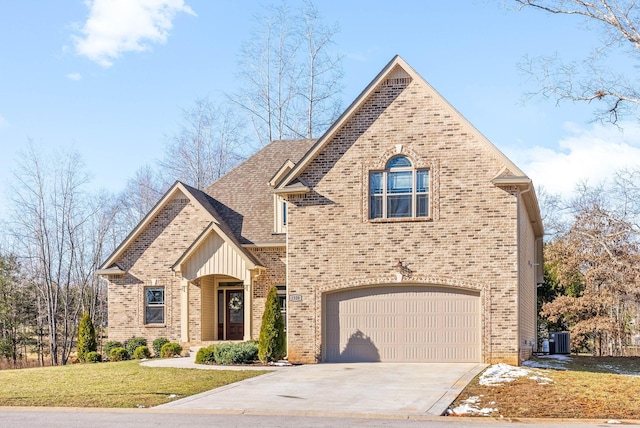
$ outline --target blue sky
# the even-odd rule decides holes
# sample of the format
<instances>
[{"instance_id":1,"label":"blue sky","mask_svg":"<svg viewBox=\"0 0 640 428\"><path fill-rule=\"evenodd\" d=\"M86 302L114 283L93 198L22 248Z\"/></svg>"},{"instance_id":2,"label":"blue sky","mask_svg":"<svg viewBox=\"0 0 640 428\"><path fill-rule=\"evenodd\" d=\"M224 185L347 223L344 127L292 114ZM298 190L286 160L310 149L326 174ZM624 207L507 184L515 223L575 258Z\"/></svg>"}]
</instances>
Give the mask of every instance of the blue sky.
<instances>
[{"instance_id":1,"label":"blue sky","mask_svg":"<svg viewBox=\"0 0 640 428\"><path fill-rule=\"evenodd\" d=\"M131 13L133 0L43 2L34 0L0 0L0 187L5 189L18 152L30 139L46 147L74 146L81 153L94 185L118 193L139 167L162 156L165 139L178 130L181 109L190 107L196 98L208 96L214 99L235 88L239 47L256 25L251 16L260 10L258 1L166 0L142 0L148 4L162 4L170 13L156 20L152 6L146 13ZM524 93L537 89L516 67L523 57L555 54L568 59L584 57L598 42L598 35L570 17L550 16L531 10L512 12L498 2L477 0L392 2L372 0L316 0L316 4L327 24L338 23L341 29L335 38L337 48L344 56L343 105L347 106L395 54L399 54L490 140L541 185L551 191L567 194L578 180L588 179L592 184L610 175L615 169L640 165L640 129L635 121L623 123L624 133L613 127L590 123L594 106L566 103L557 106L554 100L523 101ZM90 16L107 27L107 35L100 38L88 23ZM300 2L291 0L289 5L296 7Z\"/></svg>"}]
</instances>

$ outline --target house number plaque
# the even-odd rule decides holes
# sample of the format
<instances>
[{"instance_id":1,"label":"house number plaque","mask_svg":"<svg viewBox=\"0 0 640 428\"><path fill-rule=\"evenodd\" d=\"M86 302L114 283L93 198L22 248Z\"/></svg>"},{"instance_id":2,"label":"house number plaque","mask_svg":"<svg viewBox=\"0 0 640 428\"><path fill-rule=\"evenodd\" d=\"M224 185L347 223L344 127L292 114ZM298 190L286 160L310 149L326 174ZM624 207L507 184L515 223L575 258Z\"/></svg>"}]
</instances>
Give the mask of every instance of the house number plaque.
<instances>
[{"instance_id":1,"label":"house number plaque","mask_svg":"<svg viewBox=\"0 0 640 428\"><path fill-rule=\"evenodd\" d=\"M302 295L296 294L293 294L289 295L289 300L295 302L303 301L302 300Z\"/></svg>"}]
</instances>

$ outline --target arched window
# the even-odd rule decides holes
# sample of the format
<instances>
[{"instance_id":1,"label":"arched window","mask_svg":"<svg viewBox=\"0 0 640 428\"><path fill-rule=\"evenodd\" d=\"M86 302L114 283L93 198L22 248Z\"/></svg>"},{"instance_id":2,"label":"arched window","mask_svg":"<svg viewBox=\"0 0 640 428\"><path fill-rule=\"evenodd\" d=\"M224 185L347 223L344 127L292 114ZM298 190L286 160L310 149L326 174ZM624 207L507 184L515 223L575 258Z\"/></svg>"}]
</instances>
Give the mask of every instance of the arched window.
<instances>
[{"instance_id":1,"label":"arched window","mask_svg":"<svg viewBox=\"0 0 640 428\"><path fill-rule=\"evenodd\" d=\"M396 218L429 217L429 169L415 169L409 158L400 155L392 158L387 163L384 171L370 171L369 182L369 215L370 219L385 218Z\"/></svg>"}]
</instances>

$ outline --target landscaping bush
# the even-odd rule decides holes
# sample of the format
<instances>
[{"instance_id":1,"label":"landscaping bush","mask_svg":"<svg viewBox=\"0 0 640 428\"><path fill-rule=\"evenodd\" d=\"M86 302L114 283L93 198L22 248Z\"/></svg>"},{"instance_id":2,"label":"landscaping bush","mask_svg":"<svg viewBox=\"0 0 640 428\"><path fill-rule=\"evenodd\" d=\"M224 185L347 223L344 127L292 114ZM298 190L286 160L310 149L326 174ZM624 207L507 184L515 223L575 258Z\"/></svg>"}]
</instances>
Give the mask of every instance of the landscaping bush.
<instances>
[{"instance_id":1,"label":"landscaping bush","mask_svg":"<svg viewBox=\"0 0 640 428\"><path fill-rule=\"evenodd\" d=\"M285 357L286 353L286 339L284 329L284 320L281 311L276 287L272 287L269 292L266 299L259 339L258 350L258 356L261 362L277 361Z\"/></svg>"},{"instance_id":2,"label":"landscaping bush","mask_svg":"<svg viewBox=\"0 0 640 428\"><path fill-rule=\"evenodd\" d=\"M258 354L258 344L254 341L248 341L250 342L234 343L225 343L214 346L214 358L216 363L221 365L242 364L249 364L257 360Z\"/></svg>"},{"instance_id":3,"label":"landscaping bush","mask_svg":"<svg viewBox=\"0 0 640 428\"><path fill-rule=\"evenodd\" d=\"M85 312L80 322L78 330L77 355L78 360L82 362L86 361L86 353L97 351L97 343L94 325L89 314Z\"/></svg>"},{"instance_id":4,"label":"landscaping bush","mask_svg":"<svg viewBox=\"0 0 640 428\"><path fill-rule=\"evenodd\" d=\"M129 355L133 355L136 349L140 346L147 346L147 341L145 338L141 337L132 337L125 342L125 347Z\"/></svg>"},{"instance_id":5,"label":"landscaping bush","mask_svg":"<svg viewBox=\"0 0 640 428\"><path fill-rule=\"evenodd\" d=\"M151 357L150 349L146 346L140 346L135 349L133 356L136 359L146 359Z\"/></svg>"},{"instance_id":6,"label":"landscaping bush","mask_svg":"<svg viewBox=\"0 0 640 428\"><path fill-rule=\"evenodd\" d=\"M163 345L170 342L167 338L161 337L159 337L153 341L152 345L154 352L155 357L159 357L161 353L161 349Z\"/></svg>"},{"instance_id":7,"label":"landscaping bush","mask_svg":"<svg viewBox=\"0 0 640 428\"><path fill-rule=\"evenodd\" d=\"M213 364L216 362L214 352L215 354L215 345L211 345L207 347L203 347L199 349L196 355L195 364Z\"/></svg>"},{"instance_id":8,"label":"landscaping bush","mask_svg":"<svg viewBox=\"0 0 640 428\"><path fill-rule=\"evenodd\" d=\"M96 351L92 351L90 352L85 353L84 357L84 361L90 363L95 363L102 362L102 355Z\"/></svg>"},{"instance_id":9,"label":"landscaping bush","mask_svg":"<svg viewBox=\"0 0 640 428\"><path fill-rule=\"evenodd\" d=\"M112 349L117 348L122 348L124 347L122 343L118 341L107 341L103 346L103 355L108 359L110 358L110 354Z\"/></svg>"},{"instance_id":10,"label":"landscaping bush","mask_svg":"<svg viewBox=\"0 0 640 428\"><path fill-rule=\"evenodd\" d=\"M180 355L182 351L182 347L177 343L173 342L168 342L170 343L167 343L162 346L160 356L163 358L167 358L172 357L178 355Z\"/></svg>"},{"instance_id":11,"label":"landscaping bush","mask_svg":"<svg viewBox=\"0 0 640 428\"><path fill-rule=\"evenodd\" d=\"M114 348L110 350L109 357L110 361L122 361L127 360L129 359L129 355L126 349L122 347L118 347L120 348Z\"/></svg>"}]
</instances>

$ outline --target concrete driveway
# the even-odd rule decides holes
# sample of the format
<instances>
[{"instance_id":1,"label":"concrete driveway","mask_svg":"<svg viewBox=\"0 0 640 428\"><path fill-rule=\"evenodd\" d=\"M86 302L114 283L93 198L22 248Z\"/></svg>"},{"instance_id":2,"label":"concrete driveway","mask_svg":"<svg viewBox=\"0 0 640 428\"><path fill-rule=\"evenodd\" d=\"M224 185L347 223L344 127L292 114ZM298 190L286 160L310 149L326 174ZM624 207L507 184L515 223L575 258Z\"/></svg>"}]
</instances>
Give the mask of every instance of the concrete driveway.
<instances>
[{"instance_id":1,"label":"concrete driveway","mask_svg":"<svg viewBox=\"0 0 640 428\"><path fill-rule=\"evenodd\" d=\"M283 367L271 373L168 403L156 408L177 409L205 409L233 413L258 414L280 414L334 416L414 416L421 415L440 416L471 379L485 368L484 364L464 363L402 364L398 363L356 363L352 364L323 364Z\"/></svg>"}]
</instances>

